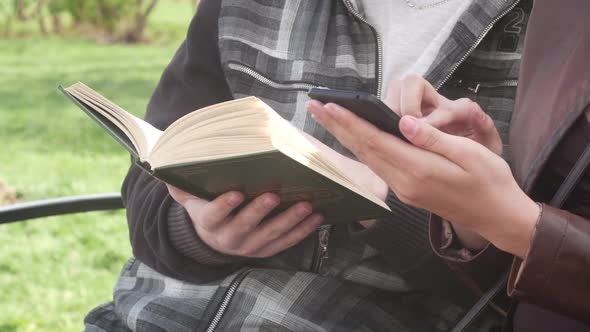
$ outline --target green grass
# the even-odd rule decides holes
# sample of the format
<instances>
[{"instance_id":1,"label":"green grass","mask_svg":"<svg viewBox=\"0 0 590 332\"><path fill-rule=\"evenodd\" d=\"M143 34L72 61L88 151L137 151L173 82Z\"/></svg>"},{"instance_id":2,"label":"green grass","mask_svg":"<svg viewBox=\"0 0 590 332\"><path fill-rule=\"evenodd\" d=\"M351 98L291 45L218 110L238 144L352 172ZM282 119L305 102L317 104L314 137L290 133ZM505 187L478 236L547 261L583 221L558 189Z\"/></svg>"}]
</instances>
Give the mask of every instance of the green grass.
<instances>
[{"instance_id":1,"label":"green grass","mask_svg":"<svg viewBox=\"0 0 590 332\"><path fill-rule=\"evenodd\" d=\"M0 143L0 179L17 190L23 201L71 195L118 191L129 164L129 156L111 138L57 91L58 84L68 85L79 80L85 82L131 112L141 115L162 71L171 58L188 25L193 9L190 4L164 0L154 14L152 24L162 37L154 45L97 45L89 41L54 38L29 37L24 40L0 40ZM81 331L84 314L97 305L110 300L112 288L122 266L131 253L124 212L92 213L32 220L23 223L0 226L0 332L15 331Z\"/></svg>"}]
</instances>

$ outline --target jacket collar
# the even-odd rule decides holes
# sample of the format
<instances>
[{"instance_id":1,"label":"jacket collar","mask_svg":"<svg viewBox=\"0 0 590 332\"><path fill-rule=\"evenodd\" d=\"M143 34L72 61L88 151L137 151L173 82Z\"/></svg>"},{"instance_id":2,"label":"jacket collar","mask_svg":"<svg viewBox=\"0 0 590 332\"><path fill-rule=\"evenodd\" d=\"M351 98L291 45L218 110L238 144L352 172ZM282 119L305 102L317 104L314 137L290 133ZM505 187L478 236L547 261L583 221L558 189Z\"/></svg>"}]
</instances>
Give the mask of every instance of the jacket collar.
<instances>
[{"instance_id":1,"label":"jacket collar","mask_svg":"<svg viewBox=\"0 0 590 332\"><path fill-rule=\"evenodd\" d=\"M496 22L506 14L520 2L525 0L474 0L473 2L461 16L452 31L449 37L441 47L437 56L424 77L438 89L479 44L492 28Z\"/></svg>"}]
</instances>

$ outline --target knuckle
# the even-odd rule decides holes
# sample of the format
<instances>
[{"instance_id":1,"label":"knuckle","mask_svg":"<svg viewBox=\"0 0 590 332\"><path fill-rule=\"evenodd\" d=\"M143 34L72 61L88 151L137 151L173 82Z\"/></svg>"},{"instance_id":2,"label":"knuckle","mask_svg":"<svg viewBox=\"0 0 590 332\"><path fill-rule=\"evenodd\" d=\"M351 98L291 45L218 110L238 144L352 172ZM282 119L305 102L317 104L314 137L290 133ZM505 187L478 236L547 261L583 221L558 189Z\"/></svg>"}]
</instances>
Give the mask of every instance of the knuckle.
<instances>
[{"instance_id":1,"label":"knuckle","mask_svg":"<svg viewBox=\"0 0 590 332\"><path fill-rule=\"evenodd\" d=\"M267 238L270 239L274 240L278 238L282 235L282 231L280 229L276 228L273 228L269 230L267 234Z\"/></svg>"},{"instance_id":2,"label":"knuckle","mask_svg":"<svg viewBox=\"0 0 590 332\"><path fill-rule=\"evenodd\" d=\"M301 239L299 238L295 238L297 239L290 240L285 243L285 249L291 248L299 243Z\"/></svg>"},{"instance_id":3,"label":"knuckle","mask_svg":"<svg viewBox=\"0 0 590 332\"><path fill-rule=\"evenodd\" d=\"M419 165L415 167L414 175L415 179L415 185L423 185L425 181L426 182L432 180L434 174L431 168L425 165ZM416 186L411 186L414 187Z\"/></svg>"},{"instance_id":4,"label":"knuckle","mask_svg":"<svg viewBox=\"0 0 590 332\"><path fill-rule=\"evenodd\" d=\"M371 150L373 150L377 148L378 146L379 138L379 134L374 132L373 133L369 133L364 136L363 141L367 148Z\"/></svg>"},{"instance_id":5,"label":"knuckle","mask_svg":"<svg viewBox=\"0 0 590 332\"><path fill-rule=\"evenodd\" d=\"M471 99L465 97L455 100L455 102L457 104L467 108L471 108L473 103L474 104L476 103L471 100Z\"/></svg>"},{"instance_id":6,"label":"knuckle","mask_svg":"<svg viewBox=\"0 0 590 332\"><path fill-rule=\"evenodd\" d=\"M430 132L425 135L422 142L421 143L422 147L427 148L431 148L437 144L439 139L437 135L432 132Z\"/></svg>"},{"instance_id":7,"label":"knuckle","mask_svg":"<svg viewBox=\"0 0 590 332\"><path fill-rule=\"evenodd\" d=\"M263 194L254 200L254 204L253 206L256 211L260 213L266 213L266 212L271 210L275 207L277 202L274 199L270 194Z\"/></svg>"},{"instance_id":8,"label":"knuckle","mask_svg":"<svg viewBox=\"0 0 590 332\"><path fill-rule=\"evenodd\" d=\"M353 152L357 158L361 163L366 164L368 160L368 154L365 150L361 149L357 149L356 152L354 149Z\"/></svg>"}]
</instances>

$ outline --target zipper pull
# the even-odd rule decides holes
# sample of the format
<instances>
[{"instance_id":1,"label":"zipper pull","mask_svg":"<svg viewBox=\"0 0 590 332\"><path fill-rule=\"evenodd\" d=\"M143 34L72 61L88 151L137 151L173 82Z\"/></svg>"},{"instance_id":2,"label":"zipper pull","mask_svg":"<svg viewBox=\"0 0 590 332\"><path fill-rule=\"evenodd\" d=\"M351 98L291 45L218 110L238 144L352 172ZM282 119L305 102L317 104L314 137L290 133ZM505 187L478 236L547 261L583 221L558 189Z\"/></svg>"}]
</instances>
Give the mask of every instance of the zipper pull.
<instances>
[{"instance_id":1,"label":"zipper pull","mask_svg":"<svg viewBox=\"0 0 590 332\"><path fill-rule=\"evenodd\" d=\"M322 275L321 270L323 266L324 261L328 258L328 247L331 231L332 225L321 225L318 231L318 249L315 272Z\"/></svg>"},{"instance_id":2,"label":"zipper pull","mask_svg":"<svg viewBox=\"0 0 590 332\"><path fill-rule=\"evenodd\" d=\"M459 80L454 83L455 87L464 88L469 91L474 92L472 93L477 94L481 85L480 83L475 83L471 84L467 83L462 80Z\"/></svg>"},{"instance_id":3,"label":"zipper pull","mask_svg":"<svg viewBox=\"0 0 590 332\"><path fill-rule=\"evenodd\" d=\"M474 86L476 87L467 87L467 89L471 91L475 94L477 94L479 90L480 86L480 84L478 83Z\"/></svg>"}]
</instances>

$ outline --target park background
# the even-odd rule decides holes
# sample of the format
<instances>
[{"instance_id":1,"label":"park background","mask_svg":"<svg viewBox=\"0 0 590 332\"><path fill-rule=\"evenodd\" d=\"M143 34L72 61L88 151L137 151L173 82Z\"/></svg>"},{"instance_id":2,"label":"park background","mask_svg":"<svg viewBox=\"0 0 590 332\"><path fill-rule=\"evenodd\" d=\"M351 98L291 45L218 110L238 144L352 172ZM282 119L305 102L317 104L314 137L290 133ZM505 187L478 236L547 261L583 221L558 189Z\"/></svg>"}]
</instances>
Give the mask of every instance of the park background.
<instances>
[{"instance_id":1,"label":"park background","mask_svg":"<svg viewBox=\"0 0 590 332\"><path fill-rule=\"evenodd\" d=\"M198 2L193 0L0 0L0 205L62 196L119 191L129 164L129 155L82 112L58 92L57 86L83 81L133 114L142 115L160 75L183 39ZM0 226L0 332L27 331L79 331L83 329L83 318L94 306L111 300L114 283L123 265L131 254L124 211L99 212L47 218Z\"/></svg>"}]
</instances>

